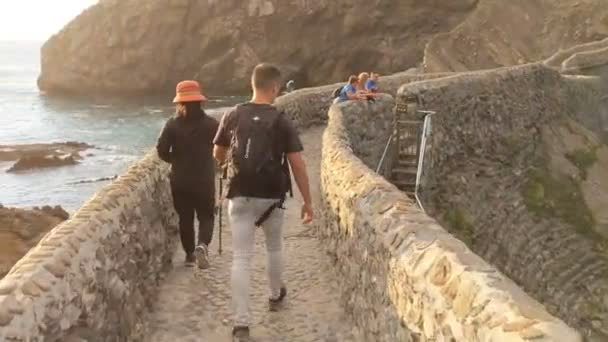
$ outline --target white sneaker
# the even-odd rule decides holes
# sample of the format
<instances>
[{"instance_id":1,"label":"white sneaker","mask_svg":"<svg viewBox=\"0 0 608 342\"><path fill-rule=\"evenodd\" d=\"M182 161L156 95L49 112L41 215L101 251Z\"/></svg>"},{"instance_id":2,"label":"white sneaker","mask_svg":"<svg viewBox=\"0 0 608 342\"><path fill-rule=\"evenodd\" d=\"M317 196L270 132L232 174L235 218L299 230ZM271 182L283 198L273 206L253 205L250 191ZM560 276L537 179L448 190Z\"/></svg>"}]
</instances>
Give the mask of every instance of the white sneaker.
<instances>
[{"instance_id":1,"label":"white sneaker","mask_svg":"<svg viewBox=\"0 0 608 342\"><path fill-rule=\"evenodd\" d=\"M199 269L208 269L210 266L208 254L208 249L206 245L204 244L199 244L195 249L194 254L196 259L196 263Z\"/></svg>"}]
</instances>

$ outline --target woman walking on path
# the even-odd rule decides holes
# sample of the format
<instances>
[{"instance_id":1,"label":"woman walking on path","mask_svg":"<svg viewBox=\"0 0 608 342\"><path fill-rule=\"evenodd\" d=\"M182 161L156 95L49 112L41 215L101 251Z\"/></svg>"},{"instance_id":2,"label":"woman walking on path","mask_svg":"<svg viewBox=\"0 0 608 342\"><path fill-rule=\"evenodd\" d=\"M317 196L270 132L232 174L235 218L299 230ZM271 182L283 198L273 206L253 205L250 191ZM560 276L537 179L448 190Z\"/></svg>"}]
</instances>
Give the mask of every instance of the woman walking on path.
<instances>
[{"instance_id":1,"label":"woman walking on path","mask_svg":"<svg viewBox=\"0 0 608 342\"><path fill-rule=\"evenodd\" d=\"M176 105L176 115L168 120L161 133L156 146L159 157L166 162L171 164L170 184L175 208L178 214L181 242L186 255L186 265L191 266L196 262L199 268L204 269L209 267L208 254L208 247L212 240L214 224L215 196L215 162L213 156L213 140L219 124L216 120L205 113L200 106L207 100L201 92L200 85L195 81L183 81L176 86L176 96L173 101ZM198 243L195 248L194 217L196 213L199 223Z\"/></svg>"}]
</instances>

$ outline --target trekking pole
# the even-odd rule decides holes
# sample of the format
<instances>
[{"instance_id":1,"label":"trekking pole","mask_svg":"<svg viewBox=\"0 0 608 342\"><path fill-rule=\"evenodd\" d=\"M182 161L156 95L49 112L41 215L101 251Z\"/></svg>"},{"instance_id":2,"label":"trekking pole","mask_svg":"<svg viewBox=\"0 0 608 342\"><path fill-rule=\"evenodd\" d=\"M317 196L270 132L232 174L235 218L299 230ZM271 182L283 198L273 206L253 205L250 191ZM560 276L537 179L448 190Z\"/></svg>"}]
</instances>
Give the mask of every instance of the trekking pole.
<instances>
[{"instance_id":1,"label":"trekking pole","mask_svg":"<svg viewBox=\"0 0 608 342\"><path fill-rule=\"evenodd\" d=\"M221 256L222 252L222 205L223 199L222 200L223 193L222 195L223 185L222 179L224 174L220 174L219 181L219 196L218 211L219 231L219 243L218 252Z\"/></svg>"}]
</instances>

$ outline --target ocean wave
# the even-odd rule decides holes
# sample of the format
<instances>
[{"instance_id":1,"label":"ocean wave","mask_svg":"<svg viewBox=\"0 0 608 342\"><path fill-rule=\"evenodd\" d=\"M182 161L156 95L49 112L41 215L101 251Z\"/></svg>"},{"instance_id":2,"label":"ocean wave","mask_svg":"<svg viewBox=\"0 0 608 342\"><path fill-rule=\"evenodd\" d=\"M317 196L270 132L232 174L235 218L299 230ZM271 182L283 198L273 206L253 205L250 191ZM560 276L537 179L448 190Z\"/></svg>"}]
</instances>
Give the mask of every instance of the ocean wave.
<instances>
[{"instance_id":1,"label":"ocean wave","mask_svg":"<svg viewBox=\"0 0 608 342\"><path fill-rule=\"evenodd\" d=\"M165 111L161 109L145 109L145 111L149 114L155 114L164 113Z\"/></svg>"},{"instance_id":2,"label":"ocean wave","mask_svg":"<svg viewBox=\"0 0 608 342\"><path fill-rule=\"evenodd\" d=\"M85 184L94 183L106 181L112 181L118 178L118 175L115 175L111 176L95 178L78 180L78 181L69 182L66 184L70 185Z\"/></svg>"},{"instance_id":3,"label":"ocean wave","mask_svg":"<svg viewBox=\"0 0 608 342\"><path fill-rule=\"evenodd\" d=\"M215 108L205 109L205 111L207 114L216 118L220 117L227 111L233 107L225 106L227 107L221 107Z\"/></svg>"}]
</instances>

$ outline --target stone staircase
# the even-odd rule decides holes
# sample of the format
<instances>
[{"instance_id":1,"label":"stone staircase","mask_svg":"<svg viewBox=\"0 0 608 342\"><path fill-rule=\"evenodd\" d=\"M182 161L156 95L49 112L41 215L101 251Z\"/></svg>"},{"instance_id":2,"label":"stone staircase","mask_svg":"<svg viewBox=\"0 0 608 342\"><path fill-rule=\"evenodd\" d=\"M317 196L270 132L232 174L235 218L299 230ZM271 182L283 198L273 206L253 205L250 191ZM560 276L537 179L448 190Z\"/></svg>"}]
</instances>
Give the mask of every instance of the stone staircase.
<instances>
[{"instance_id":1,"label":"stone staircase","mask_svg":"<svg viewBox=\"0 0 608 342\"><path fill-rule=\"evenodd\" d=\"M417 167L417 161L415 155L405 154L401 154L396 164L391 173L391 179L392 183L396 185L400 190L405 192L410 197L414 198L415 192L416 181Z\"/></svg>"},{"instance_id":2,"label":"stone staircase","mask_svg":"<svg viewBox=\"0 0 608 342\"><path fill-rule=\"evenodd\" d=\"M436 112L425 110L419 110L419 99L414 96L397 103L393 110L393 114L392 132L385 146L382 156L376 169L376 173L380 174L421 205L416 195L418 189L416 184L418 175L419 164L421 161L421 150L425 150L427 142L423 135L429 136L430 128L430 116Z\"/></svg>"},{"instance_id":3,"label":"stone staircase","mask_svg":"<svg viewBox=\"0 0 608 342\"><path fill-rule=\"evenodd\" d=\"M394 134L395 140L395 160L392 165L389 178L393 184L412 198L415 198L416 180L418 166L420 147L423 125L423 121L408 115L407 107L401 109L398 105L395 109Z\"/></svg>"}]
</instances>

